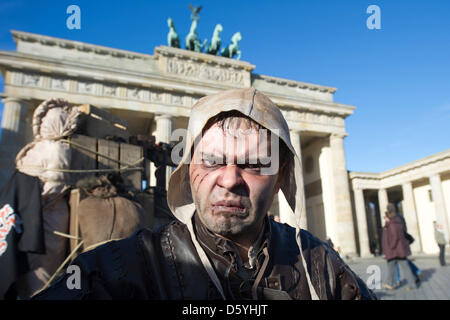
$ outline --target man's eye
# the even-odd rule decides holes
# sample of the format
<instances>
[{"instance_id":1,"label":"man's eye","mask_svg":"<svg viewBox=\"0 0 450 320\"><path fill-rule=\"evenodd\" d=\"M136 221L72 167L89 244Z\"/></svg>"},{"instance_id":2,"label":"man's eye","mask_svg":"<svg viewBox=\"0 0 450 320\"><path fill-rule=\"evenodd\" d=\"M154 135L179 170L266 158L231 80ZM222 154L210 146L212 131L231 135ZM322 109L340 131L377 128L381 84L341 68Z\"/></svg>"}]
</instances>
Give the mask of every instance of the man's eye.
<instances>
[{"instance_id":1,"label":"man's eye","mask_svg":"<svg viewBox=\"0 0 450 320\"><path fill-rule=\"evenodd\" d=\"M203 161L203 165L207 167L213 167L218 166L218 164L216 160L212 158L204 158Z\"/></svg>"},{"instance_id":2,"label":"man's eye","mask_svg":"<svg viewBox=\"0 0 450 320\"><path fill-rule=\"evenodd\" d=\"M270 167L270 163L268 164L256 163L258 164L246 164L242 166L243 169L248 171L255 172L260 172L263 168L267 168Z\"/></svg>"}]
</instances>

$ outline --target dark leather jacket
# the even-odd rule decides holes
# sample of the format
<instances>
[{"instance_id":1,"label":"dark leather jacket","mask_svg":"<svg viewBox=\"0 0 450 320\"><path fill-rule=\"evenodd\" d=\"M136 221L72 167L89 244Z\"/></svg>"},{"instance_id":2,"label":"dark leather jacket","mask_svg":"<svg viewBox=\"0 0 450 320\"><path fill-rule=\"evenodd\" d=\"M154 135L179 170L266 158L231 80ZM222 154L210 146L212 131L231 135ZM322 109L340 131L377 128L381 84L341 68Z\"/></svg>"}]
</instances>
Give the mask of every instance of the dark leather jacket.
<instances>
[{"instance_id":1,"label":"dark leather jacket","mask_svg":"<svg viewBox=\"0 0 450 320\"><path fill-rule=\"evenodd\" d=\"M35 296L34 299L127 299L210 300L221 299L221 296L206 272L194 247L187 227L179 221L175 221L154 231L145 228L129 238L117 241L112 241L77 257L72 264L80 266L81 276L81 289L68 289L67 283L71 281L72 273L64 274L49 288ZM239 276L236 261L230 252L231 244L219 239L212 239L198 224L195 226L198 239L210 259L221 282L227 299L307 299L311 298L295 238L295 228L267 219L265 240L259 251L254 276L258 277L256 290L251 290L256 280L251 278L243 279ZM361 279L354 274L333 249L306 231L302 230L301 237L304 256L311 276L311 280L320 299L376 299L375 295L369 290Z\"/></svg>"}]
</instances>

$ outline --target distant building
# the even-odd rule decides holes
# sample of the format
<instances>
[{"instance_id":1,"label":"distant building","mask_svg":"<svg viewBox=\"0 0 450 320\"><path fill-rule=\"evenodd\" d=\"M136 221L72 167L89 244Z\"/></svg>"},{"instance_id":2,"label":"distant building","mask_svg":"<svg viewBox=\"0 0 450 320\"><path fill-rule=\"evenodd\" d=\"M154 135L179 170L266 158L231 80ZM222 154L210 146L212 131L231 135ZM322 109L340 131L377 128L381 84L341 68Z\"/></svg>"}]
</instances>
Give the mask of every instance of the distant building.
<instances>
[{"instance_id":1,"label":"distant building","mask_svg":"<svg viewBox=\"0 0 450 320\"><path fill-rule=\"evenodd\" d=\"M372 173L354 172L349 173L353 193L355 213L359 251L364 255L380 248L381 227L384 223L383 217L388 202L393 202L405 219L408 231L415 239L411 247L413 252L434 253L440 252L434 238L433 220L442 225L448 242L449 237L450 215L450 148L449 150L376 174Z\"/></svg>"}]
</instances>

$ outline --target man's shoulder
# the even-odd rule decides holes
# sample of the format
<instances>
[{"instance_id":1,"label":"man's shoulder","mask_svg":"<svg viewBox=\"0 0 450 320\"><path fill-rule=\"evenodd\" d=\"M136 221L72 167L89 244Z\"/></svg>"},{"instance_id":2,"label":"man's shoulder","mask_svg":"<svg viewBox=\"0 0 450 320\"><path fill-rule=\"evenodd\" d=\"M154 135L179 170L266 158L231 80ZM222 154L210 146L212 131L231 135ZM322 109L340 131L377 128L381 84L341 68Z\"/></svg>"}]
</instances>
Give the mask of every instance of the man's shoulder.
<instances>
[{"instance_id":1,"label":"man's shoulder","mask_svg":"<svg viewBox=\"0 0 450 320\"><path fill-rule=\"evenodd\" d=\"M154 242L162 235L168 232L171 233L176 229L183 230L188 228L177 219L155 229L148 228L142 228L126 238L115 240L109 240L88 251L81 253L75 260L78 264L82 264L88 270L110 265L114 262L121 261L126 261L135 256L142 256L143 243Z\"/></svg>"},{"instance_id":2,"label":"man's shoulder","mask_svg":"<svg viewBox=\"0 0 450 320\"><path fill-rule=\"evenodd\" d=\"M300 236L303 254L308 257L316 258L326 256L328 256L335 271L335 272L340 273L344 271L347 266L344 261L337 252L324 241L323 241L309 231L300 228ZM289 225L275 222L273 226L272 230L276 230L280 238L285 239L284 241L287 241L291 244L296 244L296 229Z\"/></svg>"},{"instance_id":3,"label":"man's shoulder","mask_svg":"<svg viewBox=\"0 0 450 320\"><path fill-rule=\"evenodd\" d=\"M71 265L78 266L81 277L81 284L82 290L68 291L65 284L70 274L65 273L49 288L36 296L36 299L102 299L119 298L123 299L134 298L148 298L154 296L155 287L154 283L155 276L152 267L157 256L156 243L165 232L172 232L175 228L186 229L181 222L173 221L157 229L143 228L127 238L105 242L97 247L78 255Z\"/></svg>"},{"instance_id":4,"label":"man's shoulder","mask_svg":"<svg viewBox=\"0 0 450 320\"><path fill-rule=\"evenodd\" d=\"M330 250L334 251L327 243L321 240L310 232L304 229L300 229L300 237L303 251L312 249L316 248L319 249ZM293 227L285 223L281 223L272 221L272 231L280 238L291 243L296 243L296 229Z\"/></svg>"},{"instance_id":5,"label":"man's shoulder","mask_svg":"<svg viewBox=\"0 0 450 320\"><path fill-rule=\"evenodd\" d=\"M179 231L184 232L188 232L188 230L187 225L176 219L173 220L152 230L150 228L142 229L143 234L148 236L150 232L155 235L161 235L170 232Z\"/></svg>"}]
</instances>

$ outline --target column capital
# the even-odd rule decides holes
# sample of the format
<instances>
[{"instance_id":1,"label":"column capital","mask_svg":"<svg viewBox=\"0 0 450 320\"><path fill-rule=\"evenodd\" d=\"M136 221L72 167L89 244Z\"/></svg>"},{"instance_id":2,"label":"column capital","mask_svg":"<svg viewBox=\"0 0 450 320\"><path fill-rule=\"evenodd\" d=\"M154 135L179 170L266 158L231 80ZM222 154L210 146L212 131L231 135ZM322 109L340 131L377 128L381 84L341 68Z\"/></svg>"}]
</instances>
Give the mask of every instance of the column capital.
<instances>
[{"instance_id":1,"label":"column capital","mask_svg":"<svg viewBox=\"0 0 450 320\"><path fill-rule=\"evenodd\" d=\"M347 136L349 135L345 133L331 133L330 136L330 140L331 138L336 139L343 139Z\"/></svg>"},{"instance_id":2,"label":"column capital","mask_svg":"<svg viewBox=\"0 0 450 320\"><path fill-rule=\"evenodd\" d=\"M408 186L412 185L412 181L405 181L407 182L403 182L402 185L403 186Z\"/></svg>"},{"instance_id":3,"label":"column capital","mask_svg":"<svg viewBox=\"0 0 450 320\"><path fill-rule=\"evenodd\" d=\"M155 114L154 119L155 121L165 119L170 120L174 117L172 115L168 114L161 114L157 113L159 114Z\"/></svg>"},{"instance_id":4,"label":"column capital","mask_svg":"<svg viewBox=\"0 0 450 320\"><path fill-rule=\"evenodd\" d=\"M22 104L27 104L31 103L30 99L23 98L11 96L5 96L7 95L3 96L2 95L1 99L4 104L12 102L16 102Z\"/></svg>"},{"instance_id":5,"label":"column capital","mask_svg":"<svg viewBox=\"0 0 450 320\"><path fill-rule=\"evenodd\" d=\"M431 181L432 179L438 181L436 180L440 180L440 174L438 173L437 173L430 175L429 178Z\"/></svg>"}]
</instances>

